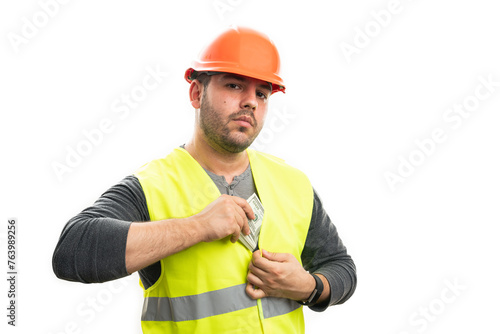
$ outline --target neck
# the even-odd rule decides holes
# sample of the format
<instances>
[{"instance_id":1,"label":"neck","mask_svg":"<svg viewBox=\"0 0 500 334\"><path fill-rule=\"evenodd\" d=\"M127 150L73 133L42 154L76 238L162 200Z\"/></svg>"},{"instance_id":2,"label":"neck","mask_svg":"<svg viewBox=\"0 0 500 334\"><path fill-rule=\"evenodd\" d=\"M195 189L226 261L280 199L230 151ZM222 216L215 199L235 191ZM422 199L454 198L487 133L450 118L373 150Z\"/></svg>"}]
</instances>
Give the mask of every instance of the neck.
<instances>
[{"instance_id":1,"label":"neck","mask_svg":"<svg viewBox=\"0 0 500 334\"><path fill-rule=\"evenodd\" d=\"M204 168L215 174L224 176L228 184L230 184L235 176L242 174L248 166L249 162L248 156L246 151L235 153L218 150L211 146L209 143L202 139L197 139L196 135L185 147L189 154Z\"/></svg>"}]
</instances>

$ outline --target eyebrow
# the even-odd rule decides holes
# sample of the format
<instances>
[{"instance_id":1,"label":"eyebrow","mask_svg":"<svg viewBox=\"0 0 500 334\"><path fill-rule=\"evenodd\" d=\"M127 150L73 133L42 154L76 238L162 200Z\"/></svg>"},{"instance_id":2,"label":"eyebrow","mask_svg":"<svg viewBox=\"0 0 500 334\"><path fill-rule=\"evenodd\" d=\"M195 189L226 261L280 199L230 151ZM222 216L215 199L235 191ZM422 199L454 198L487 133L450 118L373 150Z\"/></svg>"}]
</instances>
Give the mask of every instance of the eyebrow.
<instances>
[{"instance_id":1,"label":"eyebrow","mask_svg":"<svg viewBox=\"0 0 500 334\"><path fill-rule=\"evenodd\" d=\"M234 79L241 82L244 82L248 80L244 76L236 75L238 74L226 73L228 74L224 74L223 78L224 80L229 79ZM267 85L265 84L260 84L259 87L265 89L269 91L272 91L272 85L271 83L267 83Z\"/></svg>"}]
</instances>

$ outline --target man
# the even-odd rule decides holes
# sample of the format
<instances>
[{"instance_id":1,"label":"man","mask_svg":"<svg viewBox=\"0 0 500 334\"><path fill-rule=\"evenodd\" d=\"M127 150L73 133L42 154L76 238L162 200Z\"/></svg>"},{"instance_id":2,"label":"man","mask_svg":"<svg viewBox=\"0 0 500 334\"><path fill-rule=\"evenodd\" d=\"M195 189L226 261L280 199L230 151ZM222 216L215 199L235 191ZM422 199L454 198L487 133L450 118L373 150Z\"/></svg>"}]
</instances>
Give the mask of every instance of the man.
<instances>
[{"instance_id":1,"label":"man","mask_svg":"<svg viewBox=\"0 0 500 334\"><path fill-rule=\"evenodd\" d=\"M195 110L195 130L190 142L173 150L167 157L152 161L102 195L94 204L69 221L62 233L53 258L54 273L60 278L83 282L101 282L121 278L138 270L145 296L141 328L146 333L304 333L302 304L316 311L324 311L328 306L345 302L356 289L356 273L354 264L306 176L275 157L248 149L262 128L271 94L286 90L279 73L279 56L276 48L267 36L251 29L234 27L224 32L209 45L186 73L191 104ZM257 218L247 200L253 193L257 195L265 209L256 249L250 250L237 240L251 233L248 221Z\"/></svg>"}]
</instances>

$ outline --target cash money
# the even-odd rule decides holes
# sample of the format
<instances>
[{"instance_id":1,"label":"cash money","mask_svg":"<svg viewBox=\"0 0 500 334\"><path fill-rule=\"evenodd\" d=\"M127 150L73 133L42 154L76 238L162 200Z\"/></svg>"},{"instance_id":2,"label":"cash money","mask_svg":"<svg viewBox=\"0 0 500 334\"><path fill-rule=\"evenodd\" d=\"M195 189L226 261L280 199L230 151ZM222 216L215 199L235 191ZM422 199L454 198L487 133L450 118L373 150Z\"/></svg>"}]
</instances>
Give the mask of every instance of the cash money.
<instances>
[{"instance_id":1,"label":"cash money","mask_svg":"<svg viewBox=\"0 0 500 334\"><path fill-rule=\"evenodd\" d=\"M254 192L247 200L253 211L255 216L254 220L247 220L250 228L250 234L248 235L241 234L239 239L252 253L256 248L257 244L262 223L264 214L264 209L257 195Z\"/></svg>"}]
</instances>

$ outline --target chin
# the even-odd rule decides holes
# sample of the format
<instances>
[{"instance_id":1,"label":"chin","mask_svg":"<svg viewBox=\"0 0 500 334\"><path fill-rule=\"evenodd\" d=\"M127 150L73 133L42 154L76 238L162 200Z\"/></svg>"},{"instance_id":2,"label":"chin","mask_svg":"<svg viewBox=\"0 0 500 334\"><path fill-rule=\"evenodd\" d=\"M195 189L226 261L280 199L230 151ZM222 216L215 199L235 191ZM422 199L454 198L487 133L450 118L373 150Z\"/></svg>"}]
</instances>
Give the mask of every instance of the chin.
<instances>
[{"instance_id":1,"label":"chin","mask_svg":"<svg viewBox=\"0 0 500 334\"><path fill-rule=\"evenodd\" d=\"M247 141L243 142L239 141L226 142L221 145L219 145L227 151L233 153L240 153L244 151L252 144L253 140L251 141Z\"/></svg>"}]
</instances>

